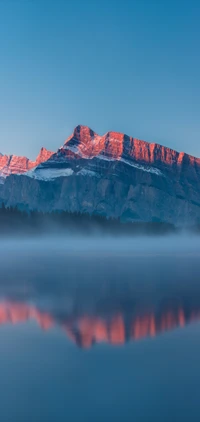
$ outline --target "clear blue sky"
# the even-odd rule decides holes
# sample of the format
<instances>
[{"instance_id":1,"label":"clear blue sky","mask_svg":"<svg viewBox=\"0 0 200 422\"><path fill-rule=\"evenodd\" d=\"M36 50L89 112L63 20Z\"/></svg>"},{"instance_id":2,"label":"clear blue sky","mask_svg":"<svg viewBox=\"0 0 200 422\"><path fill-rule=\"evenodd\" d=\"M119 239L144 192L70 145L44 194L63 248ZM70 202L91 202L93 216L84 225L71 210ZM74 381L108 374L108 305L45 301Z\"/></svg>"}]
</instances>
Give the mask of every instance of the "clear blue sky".
<instances>
[{"instance_id":1,"label":"clear blue sky","mask_svg":"<svg viewBox=\"0 0 200 422\"><path fill-rule=\"evenodd\" d=\"M32 158L36 155L41 146L56 150L69 135L77 124L87 125L100 134L113 130L122 132L149 141L158 142L178 150L200 156L200 7L200 1L159 0L115 1L95 0L0 0L0 152L26 155Z\"/></svg>"}]
</instances>

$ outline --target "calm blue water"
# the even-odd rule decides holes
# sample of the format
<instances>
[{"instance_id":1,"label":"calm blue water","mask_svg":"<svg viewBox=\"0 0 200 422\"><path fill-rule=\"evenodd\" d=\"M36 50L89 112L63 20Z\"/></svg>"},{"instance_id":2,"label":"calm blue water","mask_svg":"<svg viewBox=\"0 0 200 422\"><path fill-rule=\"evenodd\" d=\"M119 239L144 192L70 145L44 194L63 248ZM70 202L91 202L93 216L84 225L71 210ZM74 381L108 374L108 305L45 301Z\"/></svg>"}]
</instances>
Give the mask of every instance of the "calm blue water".
<instances>
[{"instance_id":1,"label":"calm blue water","mask_svg":"<svg viewBox=\"0 0 200 422\"><path fill-rule=\"evenodd\" d=\"M122 243L117 247L105 247L92 248L85 243L79 249L69 243L57 245L51 241L23 244L16 242L0 245L0 398L1 421L8 422L121 422L199 422L200 418L200 264L197 246L184 249L176 249L173 242L163 249L157 244L146 249L139 245L126 248Z\"/></svg>"}]
</instances>

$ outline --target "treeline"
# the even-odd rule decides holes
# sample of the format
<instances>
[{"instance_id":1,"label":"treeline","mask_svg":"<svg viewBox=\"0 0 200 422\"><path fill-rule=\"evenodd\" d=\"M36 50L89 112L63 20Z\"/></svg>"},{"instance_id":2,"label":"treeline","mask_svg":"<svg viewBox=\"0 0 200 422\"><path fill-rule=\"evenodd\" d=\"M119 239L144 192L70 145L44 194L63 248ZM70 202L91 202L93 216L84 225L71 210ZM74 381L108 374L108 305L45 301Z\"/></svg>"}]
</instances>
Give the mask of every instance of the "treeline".
<instances>
[{"instance_id":1,"label":"treeline","mask_svg":"<svg viewBox=\"0 0 200 422\"><path fill-rule=\"evenodd\" d=\"M160 222L150 222L146 223L142 222L130 222L122 223L119 219L111 218L107 218L104 216L93 214L92 215L85 213L63 211L61 212L56 211L47 213L36 211L25 212L20 210L16 207L6 207L3 203L0 209L0 231L1 235L10 234L29 234L54 233L63 234L71 233L84 234L103 233L107 234L124 235L144 234L145 235L160 235L177 232L177 230L174 225Z\"/></svg>"}]
</instances>

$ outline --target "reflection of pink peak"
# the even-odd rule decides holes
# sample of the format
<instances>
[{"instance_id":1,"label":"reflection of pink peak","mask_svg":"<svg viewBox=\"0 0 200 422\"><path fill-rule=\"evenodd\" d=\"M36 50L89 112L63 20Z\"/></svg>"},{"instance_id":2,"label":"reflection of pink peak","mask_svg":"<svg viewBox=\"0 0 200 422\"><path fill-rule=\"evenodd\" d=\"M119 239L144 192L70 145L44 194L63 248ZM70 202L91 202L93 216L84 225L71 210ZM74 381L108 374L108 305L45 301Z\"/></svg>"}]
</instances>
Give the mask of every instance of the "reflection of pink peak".
<instances>
[{"instance_id":1,"label":"reflection of pink peak","mask_svg":"<svg viewBox=\"0 0 200 422\"><path fill-rule=\"evenodd\" d=\"M4 176L5 177L11 174L23 173L31 169L45 161L49 159L53 153L44 148L42 148L35 161L32 161L25 157L23 157L12 155L0 155L0 176Z\"/></svg>"},{"instance_id":2,"label":"reflection of pink peak","mask_svg":"<svg viewBox=\"0 0 200 422\"><path fill-rule=\"evenodd\" d=\"M47 312L40 311L34 306L22 303L8 302L2 302L0 305L0 325L8 323L15 324L25 322L32 319L36 321L42 329L47 330L56 325L60 326L71 340L78 345L84 348L90 348L95 343L106 342L115 345L122 345L128 340L138 340L147 337L153 337L160 333L171 330L177 327L183 327L188 323L200 319L200 310L198 309L187 313L187 319L183 308L179 307L176 311L170 309L162 313L157 317L152 313L137 316L133 317L127 327L122 314L117 314L108 320L94 316L82 316L84 317L66 319L63 321L58 321L54 316Z\"/></svg>"},{"instance_id":3,"label":"reflection of pink peak","mask_svg":"<svg viewBox=\"0 0 200 422\"><path fill-rule=\"evenodd\" d=\"M0 304L0 324L9 323L15 324L18 323L27 321L31 319L35 319L42 328L46 330L53 326L54 322L51 316L47 313L41 312L38 310L33 306L22 303L4 302Z\"/></svg>"},{"instance_id":4,"label":"reflection of pink peak","mask_svg":"<svg viewBox=\"0 0 200 422\"><path fill-rule=\"evenodd\" d=\"M114 344L125 344L125 328L124 323L123 316L119 314L113 317L110 322L108 322L100 318L96 317L88 317L86 316L72 322L66 322L64 325L65 330L68 335L74 342L78 342L81 347L88 348L94 343L107 342Z\"/></svg>"}]
</instances>

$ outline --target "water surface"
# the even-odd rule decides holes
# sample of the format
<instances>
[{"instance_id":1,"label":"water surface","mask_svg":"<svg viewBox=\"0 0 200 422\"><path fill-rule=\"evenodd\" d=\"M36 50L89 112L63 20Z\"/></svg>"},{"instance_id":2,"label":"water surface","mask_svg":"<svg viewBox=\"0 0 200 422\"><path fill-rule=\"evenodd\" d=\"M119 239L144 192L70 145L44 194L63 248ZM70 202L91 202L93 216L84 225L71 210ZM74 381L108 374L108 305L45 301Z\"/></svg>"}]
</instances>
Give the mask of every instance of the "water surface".
<instances>
[{"instance_id":1,"label":"water surface","mask_svg":"<svg viewBox=\"0 0 200 422\"><path fill-rule=\"evenodd\" d=\"M54 239L0 242L0 338L1 348L0 371L1 418L3 422L63 422L67 420L71 422L135 422L195 422L200 420L199 392L200 388L200 263L199 259L200 243L197 239L178 239L157 240L95 239L89 242L85 239L73 240Z\"/></svg>"}]
</instances>

